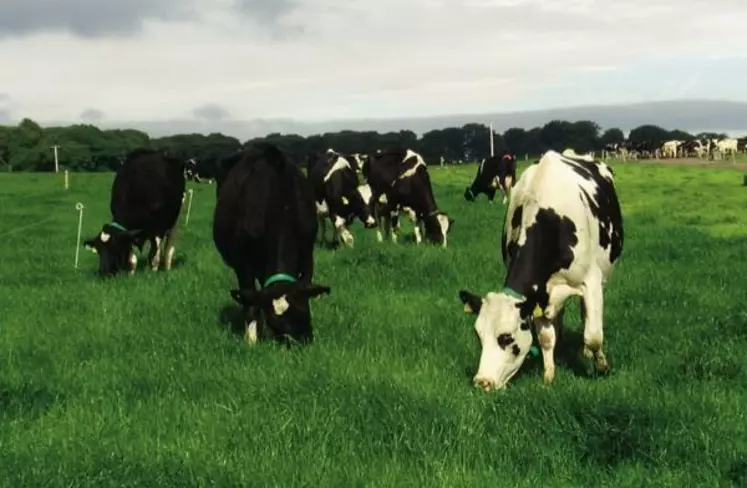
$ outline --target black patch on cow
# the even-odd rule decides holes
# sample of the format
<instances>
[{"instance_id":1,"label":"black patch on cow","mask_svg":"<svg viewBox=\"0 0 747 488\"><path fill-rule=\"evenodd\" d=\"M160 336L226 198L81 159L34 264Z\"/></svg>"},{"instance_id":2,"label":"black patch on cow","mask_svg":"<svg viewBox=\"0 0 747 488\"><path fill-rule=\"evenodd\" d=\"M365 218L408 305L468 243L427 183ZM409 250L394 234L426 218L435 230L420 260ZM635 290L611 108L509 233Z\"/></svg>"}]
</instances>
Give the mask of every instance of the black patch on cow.
<instances>
[{"instance_id":1,"label":"black patch on cow","mask_svg":"<svg viewBox=\"0 0 747 488\"><path fill-rule=\"evenodd\" d=\"M492 183L497 179L500 187L505 189L509 186L513 187L516 181L516 161L514 156L505 152L504 154L491 156L484 160L478 167L473 183L465 189L464 198L469 201L474 201L479 194L485 194L491 202L494 200L496 189ZM510 186L508 185L507 180L508 175L512 178Z\"/></svg>"},{"instance_id":2,"label":"black patch on cow","mask_svg":"<svg viewBox=\"0 0 747 488\"><path fill-rule=\"evenodd\" d=\"M525 331L530 330L531 327L529 321L525 320L523 320L520 324L520 330L521 330Z\"/></svg>"},{"instance_id":3,"label":"black patch on cow","mask_svg":"<svg viewBox=\"0 0 747 488\"><path fill-rule=\"evenodd\" d=\"M506 226L504 225L501 242L501 252L504 263L508 261L508 256L515 254L517 243L515 242L507 242L507 237ZM512 232L521 226L523 215L523 205L519 205L514 209L514 213L511 218L510 227ZM504 216L504 222L507 217L509 207L506 208L506 216Z\"/></svg>"},{"instance_id":4,"label":"black patch on cow","mask_svg":"<svg viewBox=\"0 0 747 488\"><path fill-rule=\"evenodd\" d=\"M521 305L521 318L530 317L534 308L538 303L543 309L548 305L549 297L544 287L533 290L532 285L547 282L551 275L563 269L568 269L574 260L573 248L578 242L576 225L567 217L561 217L553 209L541 208L537 213L534 221L526 230L526 241L521 246L514 242L505 245L504 260L508 269L505 286L517 291L528 298Z\"/></svg>"},{"instance_id":5,"label":"black patch on cow","mask_svg":"<svg viewBox=\"0 0 747 488\"><path fill-rule=\"evenodd\" d=\"M505 334L501 334L497 337L497 341L500 348L505 350L507 347L514 343L514 339L512 335L507 333L503 333Z\"/></svg>"},{"instance_id":6,"label":"black patch on cow","mask_svg":"<svg viewBox=\"0 0 747 488\"><path fill-rule=\"evenodd\" d=\"M516 344L514 344L512 348L512 353L516 356L518 357L519 356L521 351L520 347Z\"/></svg>"},{"instance_id":7,"label":"black patch on cow","mask_svg":"<svg viewBox=\"0 0 747 488\"><path fill-rule=\"evenodd\" d=\"M621 254L623 243L623 233L621 209L614 186L614 182L600 173L601 163L588 161L572 158L562 157L561 159L567 164L580 176L586 180L593 182L596 188L594 195L590 195L581 187L582 200L598 222L599 228L599 245L604 249L610 249L610 262L615 262Z\"/></svg>"}]
</instances>

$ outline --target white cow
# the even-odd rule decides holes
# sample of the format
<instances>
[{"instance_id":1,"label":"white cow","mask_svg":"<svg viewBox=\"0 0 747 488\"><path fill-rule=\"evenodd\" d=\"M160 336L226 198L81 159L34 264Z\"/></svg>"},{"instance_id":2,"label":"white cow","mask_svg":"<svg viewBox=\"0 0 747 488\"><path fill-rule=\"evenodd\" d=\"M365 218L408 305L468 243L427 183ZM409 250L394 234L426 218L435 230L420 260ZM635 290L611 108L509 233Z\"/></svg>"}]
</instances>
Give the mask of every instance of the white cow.
<instances>
[{"instance_id":1,"label":"white cow","mask_svg":"<svg viewBox=\"0 0 747 488\"><path fill-rule=\"evenodd\" d=\"M609 365L603 352L603 288L621 254L623 242L622 218L611 169L602 162L568 158L554 151L547 151L537 163L526 169L517 182L505 219L501 249L507 272L503 290L490 293L483 297L462 289L459 294L467 312L476 315L475 329L482 344L479 368L473 379L475 386L488 390L503 388L519 369L532 345L531 326L536 328L544 364L544 381L549 384L555 377L554 349L556 344L556 328L561 326L565 301L572 296L581 297L584 326L584 355L593 360L598 371L607 373Z\"/></svg>"},{"instance_id":2,"label":"white cow","mask_svg":"<svg viewBox=\"0 0 747 488\"><path fill-rule=\"evenodd\" d=\"M737 152L737 146L738 144L737 139L731 138L726 139L718 140L713 139L714 149L714 158L717 154L719 157L714 159L721 159L728 155L735 156Z\"/></svg>"},{"instance_id":3,"label":"white cow","mask_svg":"<svg viewBox=\"0 0 747 488\"><path fill-rule=\"evenodd\" d=\"M671 140L664 143L661 149L663 157L676 158L678 155L678 150L681 143L682 145L682 141L675 140Z\"/></svg>"}]
</instances>

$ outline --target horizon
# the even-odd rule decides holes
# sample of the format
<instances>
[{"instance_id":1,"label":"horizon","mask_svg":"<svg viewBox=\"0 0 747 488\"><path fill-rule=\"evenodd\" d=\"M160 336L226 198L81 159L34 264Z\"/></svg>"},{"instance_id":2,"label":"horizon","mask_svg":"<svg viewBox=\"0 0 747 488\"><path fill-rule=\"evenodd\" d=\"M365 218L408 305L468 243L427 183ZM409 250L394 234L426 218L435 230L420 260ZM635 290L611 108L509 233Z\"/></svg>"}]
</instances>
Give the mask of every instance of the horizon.
<instances>
[{"instance_id":1,"label":"horizon","mask_svg":"<svg viewBox=\"0 0 747 488\"><path fill-rule=\"evenodd\" d=\"M81 0L49 5L41 0L4 0L0 6L0 55L6 61L0 99L0 123L29 118L46 125L50 120L62 124L89 123L98 125L179 121L221 124L248 121L285 121L307 124L361 120L392 120L571 109L576 107L709 99L747 102L747 96L737 81L747 76L747 55L739 47L747 44L747 34L739 21L747 12L747 4L731 0L703 3L691 0L629 0L623 4L609 0L575 0L560 7L549 0L403 0L382 5L371 0L355 0L342 5L323 0L150 0L107 5Z\"/></svg>"}]
</instances>

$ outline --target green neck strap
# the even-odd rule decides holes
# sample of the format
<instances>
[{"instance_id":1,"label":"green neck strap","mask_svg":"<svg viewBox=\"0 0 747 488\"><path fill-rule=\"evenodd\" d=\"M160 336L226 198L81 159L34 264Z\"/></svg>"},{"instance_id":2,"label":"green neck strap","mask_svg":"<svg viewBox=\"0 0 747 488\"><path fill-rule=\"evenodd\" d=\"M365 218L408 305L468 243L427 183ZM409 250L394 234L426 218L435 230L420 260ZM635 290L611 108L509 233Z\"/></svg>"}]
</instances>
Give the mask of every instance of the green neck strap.
<instances>
[{"instance_id":1,"label":"green neck strap","mask_svg":"<svg viewBox=\"0 0 747 488\"><path fill-rule=\"evenodd\" d=\"M110 226L118 229L124 232L128 231L127 230L126 228L116 222L112 221L114 222L109 223Z\"/></svg>"},{"instance_id":2,"label":"green neck strap","mask_svg":"<svg viewBox=\"0 0 747 488\"><path fill-rule=\"evenodd\" d=\"M282 273L278 273L270 276L264 283L263 288L267 288L269 286L274 283L281 282L285 282L294 283L297 281L296 278L288 274Z\"/></svg>"},{"instance_id":3,"label":"green neck strap","mask_svg":"<svg viewBox=\"0 0 747 488\"><path fill-rule=\"evenodd\" d=\"M503 287L502 292L516 299L521 300L525 298L523 295L512 289L508 287Z\"/></svg>"}]
</instances>

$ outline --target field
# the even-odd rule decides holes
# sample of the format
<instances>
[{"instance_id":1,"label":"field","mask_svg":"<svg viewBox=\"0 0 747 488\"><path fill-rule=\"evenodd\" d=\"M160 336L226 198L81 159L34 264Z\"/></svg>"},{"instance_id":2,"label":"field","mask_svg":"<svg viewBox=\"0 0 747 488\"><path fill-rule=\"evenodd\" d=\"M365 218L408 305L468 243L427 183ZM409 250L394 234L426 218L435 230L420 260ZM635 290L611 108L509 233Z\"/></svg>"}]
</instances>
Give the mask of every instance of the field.
<instances>
[{"instance_id":1,"label":"field","mask_svg":"<svg viewBox=\"0 0 747 488\"><path fill-rule=\"evenodd\" d=\"M168 273L146 271L105 282L94 279L95 256L81 248L79 270L74 269L78 201L85 204L83 237L93 236L109 218L108 200L112 174L73 174L70 190L64 191L60 174L0 174L0 486L90 487L293 486L594 487L747 486L747 312L744 307L747 278L747 193L741 170L663 165L615 164L626 234L623 257L605 293L605 346L613 371L606 379L591 376L591 365L582 361L578 303L570 303L555 385L546 388L541 382L541 359L529 359L507 391L484 393L470 384L479 359L479 343L456 293L463 287L482 294L501 287L505 273L498 242L505 207L499 201L468 203L461 196L476 166L431 170L438 202L456 221L447 249L375 243L375 233L355 223L356 249L317 250L316 282L332 286L332 294L312 303L316 338L311 348L287 350L268 345L250 348L225 325L236 309L229 293L236 281L213 247L211 232L214 186L196 184L190 222L182 231L175 269Z\"/></svg>"}]
</instances>

